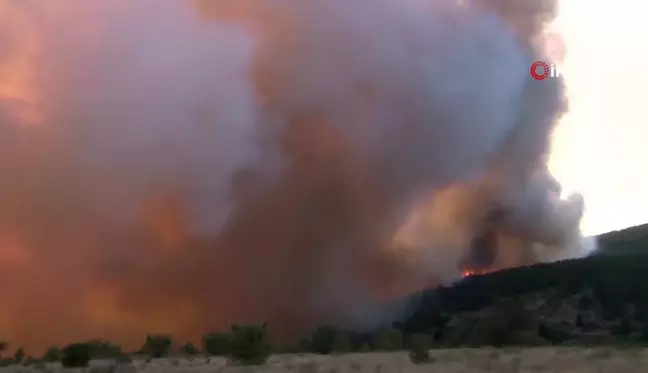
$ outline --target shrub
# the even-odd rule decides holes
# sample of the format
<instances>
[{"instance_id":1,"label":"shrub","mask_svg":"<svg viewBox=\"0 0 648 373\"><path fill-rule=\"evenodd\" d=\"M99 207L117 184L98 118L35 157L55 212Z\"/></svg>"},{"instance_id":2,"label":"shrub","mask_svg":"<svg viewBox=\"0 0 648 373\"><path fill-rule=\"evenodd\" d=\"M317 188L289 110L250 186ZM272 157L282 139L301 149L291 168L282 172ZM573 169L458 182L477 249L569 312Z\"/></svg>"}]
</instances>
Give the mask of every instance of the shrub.
<instances>
[{"instance_id":1,"label":"shrub","mask_svg":"<svg viewBox=\"0 0 648 373\"><path fill-rule=\"evenodd\" d=\"M323 354L330 354L333 350L333 342L338 332L337 329L327 325L328 326L322 326L316 329L312 336L310 345L312 352Z\"/></svg>"},{"instance_id":2,"label":"shrub","mask_svg":"<svg viewBox=\"0 0 648 373\"><path fill-rule=\"evenodd\" d=\"M513 344L515 330L510 326L506 319L497 317L489 317L478 321L476 329L476 337L474 341L476 345L488 345L496 347Z\"/></svg>"},{"instance_id":3,"label":"shrub","mask_svg":"<svg viewBox=\"0 0 648 373\"><path fill-rule=\"evenodd\" d=\"M22 347L18 349L17 349L15 353L14 354L14 359L16 363L20 364L24 361L25 357L24 349Z\"/></svg>"},{"instance_id":4,"label":"shrub","mask_svg":"<svg viewBox=\"0 0 648 373\"><path fill-rule=\"evenodd\" d=\"M426 334L419 333L409 336L407 344L410 358L413 363L425 363L431 361L429 353L432 343L432 337Z\"/></svg>"},{"instance_id":5,"label":"shrub","mask_svg":"<svg viewBox=\"0 0 648 373\"><path fill-rule=\"evenodd\" d=\"M187 342L181 348L181 353L191 356L195 355L199 353L199 351L197 347L191 343Z\"/></svg>"},{"instance_id":6,"label":"shrub","mask_svg":"<svg viewBox=\"0 0 648 373\"><path fill-rule=\"evenodd\" d=\"M271 348L267 331L267 324L265 323L260 326L247 326L233 325L230 343L230 356L236 363L248 365L256 365L265 363L271 352Z\"/></svg>"},{"instance_id":7,"label":"shrub","mask_svg":"<svg viewBox=\"0 0 648 373\"><path fill-rule=\"evenodd\" d=\"M371 348L370 348L369 344L365 343L359 347L358 352L365 353L371 352Z\"/></svg>"},{"instance_id":8,"label":"shrub","mask_svg":"<svg viewBox=\"0 0 648 373\"><path fill-rule=\"evenodd\" d=\"M403 337L402 333L398 330L394 329L389 329L380 331L375 335L372 344L372 346L375 351L395 351L403 349Z\"/></svg>"},{"instance_id":9,"label":"shrub","mask_svg":"<svg viewBox=\"0 0 648 373\"><path fill-rule=\"evenodd\" d=\"M202 339L202 343L203 351L209 355L220 356L224 356L229 354L229 347L231 336L227 334L223 333L209 333L204 335Z\"/></svg>"},{"instance_id":10,"label":"shrub","mask_svg":"<svg viewBox=\"0 0 648 373\"><path fill-rule=\"evenodd\" d=\"M96 340L92 340L88 342L91 346L91 357L94 359L101 359L116 358L122 354L122 350L120 346L116 344L106 341Z\"/></svg>"},{"instance_id":11,"label":"shrub","mask_svg":"<svg viewBox=\"0 0 648 373\"><path fill-rule=\"evenodd\" d=\"M629 334L632 333L633 329L633 323L631 318L627 316L625 316L621 319L620 323L613 331L615 335L624 336Z\"/></svg>"},{"instance_id":12,"label":"shrub","mask_svg":"<svg viewBox=\"0 0 648 373\"><path fill-rule=\"evenodd\" d=\"M56 362L61 360L63 355L63 353L60 348L54 347L50 347L52 348L49 348L45 354L44 353L43 360L46 362Z\"/></svg>"},{"instance_id":13,"label":"shrub","mask_svg":"<svg viewBox=\"0 0 648 373\"><path fill-rule=\"evenodd\" d=\"M12 358L3 358L1 359L0 360L0 367L8 367L15 364L15 360Z\"/></svg>"},{"instance_id":14,"label":"shrub","mask_svg":"<svg viewBox=\"0 0 648 373\"><path fill-rule=\"evenodd\" d=\"M639 342L644 345L647 344L648 344L648 325L647 325L642 328L639 336L638 341Z\"/></svg>"},{"instance_id":15,"label":"shrub","mask_svg":"<svg viewBox=\"0 0 648 373\"><path fill-rule=\"evenodd\" d=\"M305 343L301 340L296 343L291 343L291 344L275 346L273 350L276 353L285 354L289 354L306 353L310 351L308 343Z\"/></svg>"},{"instance_id":16,"label":"shrub","mask_svg":"<svg viewBox=\"0 0 648 373\"><path fill-rule=\"evenodd\" d=\"M164 357L168 355L171 349L172 345L172 340L171 336L162 334L155 335L147 335L144 349L145 348L146 353L151 357L156 358Z\"/></svg>"},{"instance_id":17,"label":"shrub","mask_svg":"<svg viewBox=\"0 0 648 373\"><path fill-rule=\"evenodd\" d=\"M119 364L131 364L133 361L132 357L126 354L121 354L115 358L116 363Z\"/></svg>"},{"instance_id":18,"label":"shrub","mask_svg":"<svg viewBox=\"0 0 648 373\"><path fill-rule=\"evenodd\" d=\"M51 347L51 348L47 350L43 357L43 361L48 362L60 362L63 358L64 354L62 349L57 347Z\"/></svg>"},{"instance_id":19,"label":"shrub","mask_svg":"<svg viewBox=\"0 0 648 373\"><path fill-rule=\"evenodd\" d=\"M551 343L555 345L559 345L571 339L572 337L570 334L564 331L559 328L554 327L541 323L538 330L538 335Z\"/></svg>"},{"instance_id":20,"label":"shrub","mask_svg":"<svg viewBox=\"0 0 648 373\"><path fill-rule=\"evenodd\" d=\"M351 345L348 337L346 333L338 331L333 338L331 345L331 352L338 353L346 353L351 351Z\"/></svg>"},{"instance_id":21,"label":"shrub","mask_svg":"<svg viewBox=\"0 0 648 373\"><path fill-rule=\"evenodd\" d=\"M64 367L86 367L91 359L92 347L91 343L73 343L63 348L62 353L62 357L61 362Z\"/></svg>"},{"instance_id":22,"label":"shrub","mask_svg":"<svg viewBox=\"0 0 648 373\"><path fill-rule=\"evenodd\" d=\"M372 343L372 347L374 351L390 351L391 349L391 340L390 342L389 337L385 332L381 331L380 331L373 336Z\"/></svg>"}]
</instances>

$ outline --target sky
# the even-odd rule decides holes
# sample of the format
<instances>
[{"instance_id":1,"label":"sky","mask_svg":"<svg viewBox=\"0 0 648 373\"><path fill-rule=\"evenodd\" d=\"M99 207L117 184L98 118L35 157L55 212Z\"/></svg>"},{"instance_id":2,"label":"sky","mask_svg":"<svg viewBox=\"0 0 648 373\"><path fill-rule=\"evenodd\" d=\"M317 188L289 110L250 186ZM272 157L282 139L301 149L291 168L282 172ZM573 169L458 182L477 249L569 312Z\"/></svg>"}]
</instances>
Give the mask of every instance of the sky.
<instances>
[{"instance_id":1,"label":"sky","mask_svg":"<svg viewBox=\"0 0 648 373\"><path fill-rule=\"evenodd\" d=\"M555 133L550 165L553 173L561 182L567 191L580 191L586 200L586 210L582 225L583 234L592 235L648 222L648 174L643 167L648 157L648 114L645 91L648 86L648 44L645 39L648 34L648 3L641 0L562 0L555 26L563 36L567 51L564 62L558 64L566 80L570 109Z\"/></svg>"}]
</instances>

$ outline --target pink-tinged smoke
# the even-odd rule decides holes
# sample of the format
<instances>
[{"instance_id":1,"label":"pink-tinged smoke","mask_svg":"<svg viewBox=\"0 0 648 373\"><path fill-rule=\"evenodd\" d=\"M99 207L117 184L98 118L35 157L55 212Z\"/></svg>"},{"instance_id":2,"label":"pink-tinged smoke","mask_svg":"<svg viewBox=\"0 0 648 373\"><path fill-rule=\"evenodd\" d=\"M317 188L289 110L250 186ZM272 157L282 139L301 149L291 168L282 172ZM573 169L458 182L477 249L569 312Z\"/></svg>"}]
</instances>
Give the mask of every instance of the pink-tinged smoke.
<instances>
[{"instance_id":1,"label":"pink-tinged smoke","mask_svg":"<svg viewBox=\"0 0 648 373\"><path fill-rule=\"evenodd\" d=\"M553 2L406 0L253 0L241 1L138 0L4 0L0 6L0 189L0 297L6 301L0 311L0 336L35 350L77 339L108 338L136 348L146 332L169 332L186 339L237 322L267 321L279 338L295 338L321 322L365 327L393 316L380 305L427 286L456 279L467 266L490 270L583 254L583 242L578 228L584 202L578 197L560 199L560 188L545 167L550 135L557 120L566 108L561 80L536 81L529 78L528 64L543 57L542 26L553 18Z\"/></svg>"}]
</instances>

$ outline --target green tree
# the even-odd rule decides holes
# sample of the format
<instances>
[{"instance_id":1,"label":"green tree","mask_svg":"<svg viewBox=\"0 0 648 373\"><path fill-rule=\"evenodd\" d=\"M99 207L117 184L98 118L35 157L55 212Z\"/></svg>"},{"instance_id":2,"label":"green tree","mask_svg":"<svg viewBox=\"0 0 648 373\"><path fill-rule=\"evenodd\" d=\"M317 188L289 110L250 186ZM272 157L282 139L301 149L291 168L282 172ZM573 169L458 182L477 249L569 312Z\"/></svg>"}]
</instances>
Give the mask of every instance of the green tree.
<instances>
[{"instance_id":1,"label":"green tree","mask_svg":"<svg viewBox=\"0 0 648 373\"><path fill-rule=\"evenodd\" d=\"M14 358L15 362L20 364L21 362L22 364L25 359L25 355L24 350L21 346L20 348L18 348L14 354Z\"/></svg>"},{"instance_id":2,"label":"green tree","mask_svg":"<svg viewBox=\"0 0 648 373\"><path fill-rule=\"evenodd\" d=\"M230 356L236 363L247 365L256 365L263 364L271 354L271 347L267 330L267 324L265 323L260 326L254 325L247 326L233 325L231 331L232 334L230 342Z\"/></svg>"},{"instance_id":3,"label":"green tree","mask_svg":"<svg viewBox=\"0 0 648 373\"><path fill-rule=\"evenodd\" d=\"M476 338L473 342L477 345L485 344L499 347L504 345L524 343L534 340L529 336L538 333L538 327L532 317L531 313L526 310L523 298L504 298L495 305L497 313L485 317L478 321L476 332ZM532 343L537 344L537 339Z\"/></svg>"},{"instance_id":4,"label":"green tree","mask_svg":"<svg viewBox=\"0 0 648 373\"><path fill-rule=\"evenodd\" d=\"M63 354L62 350L56 347L50 347L46 352L43 357L44 362L56 362L61 360L63 355Z\"/></svg>"},{"instance_id":5,"label":"green tree","mask_svg":"<svg viewBox=\"0 0 648 373\"><path fill-rule=\"evenodd\" d=\"M62 357L61 361L63 366L72 368L75 367L86 367L91 359L91 357L93 346L89 343L74 343L70 344L63 348L62 353Z\"/></svg>"},{"instance_id":6,"label":"green tree","mask_svg":"<svg viewBox=\"0 0 648 373\"><path fill-rule=\"evenodd\" d=\"M150 357L154 358L158 358L167 356L170 352L172 347L172 340L171 336L163 334L157 334L155 335L147 335L144 348L146 352Z\"/></svg>"},{"instance_id":7,"label":"green tree","mask_svg":"<svg viewBox=\"0 0 648 373\"><path fill-rule=\"evenodd\" d=\"M511 344L513 343L515 331L506 320L500 317L489 317L478 321L474 337L475 338L472 342L475 346L488 345L498 347Z\"/></svg>"},{"instance_id":8,"label":"green tree","mask_svg":"<svg viewBox=\"0 0 648 373\"><path fill-rule=\"evenodd\" d=\"M431 347L432 343L432 339L429 335L421 333L417 333L409 336L408 338L407 345L409 353L410 358L413 363L425 363L431 361L429 351Z\"/></svg>"},{"instance_id":9,"label":"green tree","mask_svg":"<svg viewBox=\"0 0 648 373\"><path fill-rule=\"evenodd\" d=\"M229 347L231 338L231 334L221 333L213 333L215 332L206 334L202 338L202 343L203 351L209 355L218 356L224 356L229 354Z\"/></svg>"}]
</instances>

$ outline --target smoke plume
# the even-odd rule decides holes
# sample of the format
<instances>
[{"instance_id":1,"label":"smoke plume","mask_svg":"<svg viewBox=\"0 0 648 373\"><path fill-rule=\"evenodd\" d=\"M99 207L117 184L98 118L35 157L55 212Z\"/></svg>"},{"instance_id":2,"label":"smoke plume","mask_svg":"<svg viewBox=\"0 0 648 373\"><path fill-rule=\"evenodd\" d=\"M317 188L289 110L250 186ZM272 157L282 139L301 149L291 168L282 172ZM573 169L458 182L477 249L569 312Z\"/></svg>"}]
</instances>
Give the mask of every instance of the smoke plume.
<instances>
[{"instance_id":1,"label":"smoke plume","mask_svg":"<svg viewBox=\"0 0 648 373\"><path fill-rule=\"evenodd\" d=\"M188 339L235 322L268 321L276 335L291 338L324 321L360 327L389 318L379 305L427 286L458 279L463 268L497 269L583 254L579 225L584 202L577 196L565 199L545 166L549 141L555 122L566 109L561 79L537 82L529 78L529 63L543 58L542 26L554 17L552 1L346 0L166 0L4 0L0 6L0 289L0 336L35 349L83 338L110 338L135 348L147 332L169 332Z\"/></svg>"}]
</instances>

